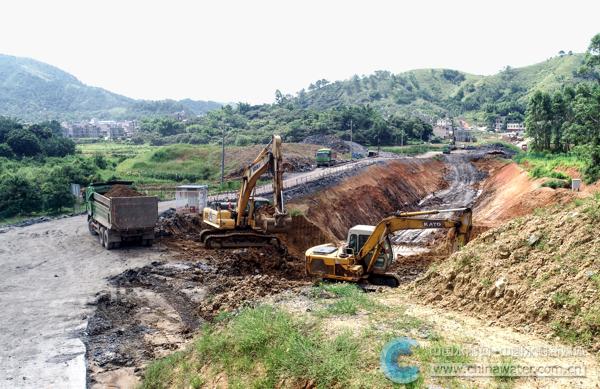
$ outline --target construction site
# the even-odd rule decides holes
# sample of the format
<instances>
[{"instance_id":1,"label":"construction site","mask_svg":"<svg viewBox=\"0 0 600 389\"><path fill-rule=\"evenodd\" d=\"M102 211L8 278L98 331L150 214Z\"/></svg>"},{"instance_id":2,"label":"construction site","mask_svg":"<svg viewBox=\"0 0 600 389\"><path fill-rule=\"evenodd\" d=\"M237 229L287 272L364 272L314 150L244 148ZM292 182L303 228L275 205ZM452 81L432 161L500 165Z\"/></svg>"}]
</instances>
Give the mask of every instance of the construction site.
<instances>
[{"instance_id":1,"label":"construction site","mask_svg":"<svg viewBox=\"0 0 600 389\"><path fill-rule=\"evenodd\" d=\"M575 361L585 366L588 374L547 378L521 377L516 381L520 387L594 387L599 381L598 342L598 263L600 244L595 229L598 219L597 187L583 185L580 191L542 187L543 179L534 179L511 159L514 151L501 145L487 145L446 155L436 151L413 157L383 156L346 163L349 168L313 168L304 161L296 172L286 172L285 144L276 135L268 146L240 172L242 184L237 197L212 197L203 212L181 213L170 203L147 199L125 183L96 187L85 196L107 212L97 217L98 207L84 215L2 230L0 253L10 253L0 288L11 298L0 312L1 340L8 354L2 362L7 374L1 387L70 387L136 387L148 374L149 363L189 348L207 327L250 308L274 305L294 315L320 311L336 300L336 285L351 285L384 309L380 314L358 305L357 312L328 315L324 324L336 334L344 330L359 338L369 325L380 331L401 332L427 345L435 331L454 345L488 348L583 346ZM377 359L366 362L365 374L380 374L379 381L320 382L307 375L275 378L275 387L368 386L391 386L378 371ZM204 387L234 387L234 378L214 365L196 362ZM453 382L427 375L419 382L426 387L492 386L505 381L471 377ZM139 217L110 214L122 203L130 210L138 206L156 208L159 214L144 211ZM265 174L274 181L259 192L270 204L262 205L255 194L258 177ZM116 230L117 216L140 225L139 230ZM198 387L194 382L172 380L169 387Z\"/></svg>"}]
</instances>

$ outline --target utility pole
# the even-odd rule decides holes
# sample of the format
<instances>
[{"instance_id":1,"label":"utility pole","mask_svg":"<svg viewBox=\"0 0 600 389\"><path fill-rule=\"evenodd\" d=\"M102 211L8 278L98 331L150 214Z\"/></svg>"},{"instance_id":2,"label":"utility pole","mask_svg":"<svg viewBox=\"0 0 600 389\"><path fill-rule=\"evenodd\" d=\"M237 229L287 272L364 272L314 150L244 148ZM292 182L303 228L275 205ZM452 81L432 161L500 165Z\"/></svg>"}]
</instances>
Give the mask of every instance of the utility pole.
<instances>
[{"instance_id":1,"label":"utility pole","mask_svg":"<svg viewBox=\"0 0 600 389\"><path fill-rule=\"evenodd\" d=\"M225 152L225 128L223 125L222 130L222 146L221 165L221 190L223 190L224 182L224 172Z\"/></svg>"},{"instance_id":2,"label":"utility pole","mask_svg":"<svg viewBox=\"0 0 600 389\"><path fill-rule=\"evenodd\" d=\"M351 162L353 159L353 124L352 119L350 119L350 144Z\"/></svg>"}]
</instances>

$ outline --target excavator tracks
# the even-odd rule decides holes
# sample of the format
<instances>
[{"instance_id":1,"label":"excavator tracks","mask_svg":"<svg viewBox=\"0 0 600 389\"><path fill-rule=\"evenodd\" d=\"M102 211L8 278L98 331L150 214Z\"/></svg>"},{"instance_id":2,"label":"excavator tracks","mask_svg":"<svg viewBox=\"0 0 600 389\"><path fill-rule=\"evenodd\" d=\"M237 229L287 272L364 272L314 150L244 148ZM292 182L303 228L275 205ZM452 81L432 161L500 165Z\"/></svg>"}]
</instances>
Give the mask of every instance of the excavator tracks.
<instances>
[{"instance_id":1,"label":"excavator tracks","mask_svg":"<svg viewBox=\"0 0 600 389\"><path fill-rule=\"evenodd\" d=\"M401 281L398 275L393 273L387 273L383 274L372 274L368 276L368 282L373 285L386 286L390 287L395 288L399 286Z\"/></svg>"},{"instance_id":2,"label":"excavator tracks","mask_svg":"<svg viewBox=\"0 0 600 389\"><path fill-rule=\"evenodd\" d=\"M264 247L271 246L277 248L281 248L282 246L280 240L274 235L261 233L254 231L237 231L225 232L217 230L202 230L200 234L200 239L206 248L234 248L257 247Z\"/></svg>"}]
</instances>

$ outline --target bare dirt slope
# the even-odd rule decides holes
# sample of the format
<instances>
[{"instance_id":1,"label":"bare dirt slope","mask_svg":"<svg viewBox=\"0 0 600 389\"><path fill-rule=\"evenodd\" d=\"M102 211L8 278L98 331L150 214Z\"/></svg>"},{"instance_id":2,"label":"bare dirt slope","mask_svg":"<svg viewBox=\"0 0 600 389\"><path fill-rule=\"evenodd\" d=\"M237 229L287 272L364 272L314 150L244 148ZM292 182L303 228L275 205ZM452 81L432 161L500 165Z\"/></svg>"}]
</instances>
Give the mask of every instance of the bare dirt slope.
<instances>
[{"instance_id":1,"label":"bare dirt slope","mask_svg":"<svg viewBox=\"0 0 600 389\"><path fill-rule=\"evenodd\" d=\"M482 192L474 211L474 219L476 224L480 226L494 227L514 218L532 213L535 209L554 204L565 204L574 199L588 196L597 188L593 186L585 186L581 192L573 192L567 189L553 189L541 186L546 179L534 179L522 168L514 162L492 158L483 158L475 161L475 165L480 169L488 172L489 177L481 187Z\"/></svg>"},{"instance_id":2,"label":"bare dirt slope","mask_svg":"<svg viewBox=\"0 0 600 389\"><path fill-rule=\"evenodd\" d=\"M107 287L106 278L117 274L128 268L144 265L163 258L163 254L156 248L132 248L115 251L107 251L89 234L84 216L77 216L10 230L0 235L0 266L2 277L0 285L0 354L0 387L12 388L17 387L35 388L46 387L61 387L65 388L84 387L86 382L85 347L80 339L93 308L87 305L98 291Z\"/></svg>"},{"instance_id":3,"label":"bare dirt slope","mask_svg":"<svg viewBox=\"0 0 600 389\"><path fill-rule=\"evenodd\" d=\"M463 249L435 268L431 268L427 274L415 284L414 296L445 308L463 310L505 325L510 325L524 331L559 337L566 341L582 345L597 353L600 351L600 305L597 300L600 295L600 239L597 233L597 225L600 220L600 197L596 196L566 205L550 207L531 215L516 219L482 234Z\"/></svg>"},{"instance_id":4,"label":"bare dirt slope","mask_svg":"<svg viewBox=\"0 0 600 389\"><path fill-rule=\"evenodd\" d=\"M347 178L334 187L323 190L309 196L292 201L288 207L302 210L307 218L316 225L320 226L326 236L335 239L344 239L350 227L357 224L375 224L384 217L398 210L407 209L413 209L419 201L433 191L439 191L447 185L444 179L446 171L446 165L441 161L433 159L427 160L404 159L391 161L386 164L373 166L354 176Z\"/></svg>"}]
</instances>

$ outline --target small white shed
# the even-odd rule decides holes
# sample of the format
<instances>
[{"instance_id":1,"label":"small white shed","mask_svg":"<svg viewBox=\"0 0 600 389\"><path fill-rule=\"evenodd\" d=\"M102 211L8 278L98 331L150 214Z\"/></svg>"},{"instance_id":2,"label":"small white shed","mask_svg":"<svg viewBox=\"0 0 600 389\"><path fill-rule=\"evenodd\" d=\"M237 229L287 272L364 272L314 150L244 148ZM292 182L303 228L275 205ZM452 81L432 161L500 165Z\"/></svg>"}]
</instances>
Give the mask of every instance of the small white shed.
<instances>
[{"instance_id":1,"label":"small white shed","mask_svg":"<svg viewBox=\"0 0 600 389\"><path fill-rule=\"evenodd\" d=\"M207 203L208 193L208 185L200 185L191 184L185 185L177 186L175 195L176 199L176 209L177 213L202 213L203 210Z\"/></svg>"}]
</instances>

